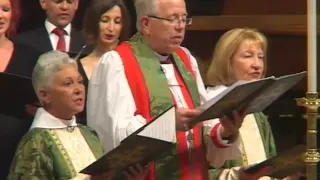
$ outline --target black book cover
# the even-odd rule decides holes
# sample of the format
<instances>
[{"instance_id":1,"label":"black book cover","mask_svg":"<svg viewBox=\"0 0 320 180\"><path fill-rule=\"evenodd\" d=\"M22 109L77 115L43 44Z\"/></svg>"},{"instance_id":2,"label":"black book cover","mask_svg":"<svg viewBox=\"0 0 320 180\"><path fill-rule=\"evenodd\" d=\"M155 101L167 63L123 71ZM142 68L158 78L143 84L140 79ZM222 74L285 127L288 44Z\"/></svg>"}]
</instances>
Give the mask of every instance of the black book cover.
<instances>
[{"instance_id":1,"label":"black book cover","mask_svg":"<svg viewBox=\"0 0 320 180\"><path fill-rule=\"evenodd\" d=\"M306 146L304 145L298 145L293 148L280 154L262 162L258 164L252 166L245 170L245 172L250 173L254 173L261 169L262 168L269 166L271 166L273 169L270 175L269 176L274 178L281 179L295 174L299 172L304 172L305 170L306 165L304 161L304 157L306 150Z\"/></svg>"},{"instance_id":2,"label":"black book cover","mask_svg":"<svg viewBox=\"0 0 320 180\"><path fill-rule=\"evenodd\" d=\"M121 143L121 145L111 151L83 170L82 169L81 173L93 175L98 175L104 172L113 171L120 171L124 170L133 165L140 164L141 166L145 166L151 161L156 158L159 154L167 149L167 148L172 147L172 143L160 140L141 136L137 135L130 138L130 141L126 141L126 143Z\"/></svg>"},{"instance_id":3,"label":"black book cover","mask_svg":"<svg viewBox=\"0 0 320 180\"><path fill-rule=\"evenodd\" d=\"M81 173L92 175L98 175L102 173L111 171L120 173L124 170L133 165L141 164L141 166L145 166L163 152L175 145L176 138L167 141L152 137L148 136L148 132L154 132L158 130L159 133L154 136L160 135L161 137L161 132L166 133L161 123L165 125L167 121L168 122L172 123L172 119L166 118L161 118L168 114L174 115L175 109L173 106L167 110L160 115L151 122L142 127L122 141L119 146L115 148L93 163L81 171ZM175 129L173 129L173 134L175 134ZM118 174L115 176L119 176Z\"/></svg>"}]
</instances>

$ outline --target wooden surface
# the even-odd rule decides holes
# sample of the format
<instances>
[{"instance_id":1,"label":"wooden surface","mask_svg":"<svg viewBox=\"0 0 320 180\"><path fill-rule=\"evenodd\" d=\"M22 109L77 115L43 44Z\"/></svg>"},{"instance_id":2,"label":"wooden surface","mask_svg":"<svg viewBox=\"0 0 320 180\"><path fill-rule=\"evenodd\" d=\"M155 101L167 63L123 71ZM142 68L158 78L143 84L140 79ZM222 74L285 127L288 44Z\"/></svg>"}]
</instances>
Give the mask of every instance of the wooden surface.
<instances>
[{"instance_id":1,"label":"wooden surface","mask_svg":"<svg viewBox=\"0 0 320 180\"><path fill-rule=\"evenodd\" d=\"M188 26L186 30L193 31L213 31L228 30L233 28L244 27L256 28L262 32L272 34L298 35L306 35L307 29L307 15L223 15L221 16L196 16L192 17L192 25ZM320 23L320 15L318 18L318 24ZM320 31L319 25L318 27L318 33Z\"/></svg>"},{"instance_id":2,"label":"wooden surface","mask_svg":"<svg viewBox=\"0 0 320 180\"><path fill-rule=\"evenodd\" d=\"M287 74L296 73L307 69L307 47L306 36L279 35L274 34L264 33L267 37L269 42L268 53L268 76L270 75L279 76ZM198 57L199 67L203 76L204 77L211 60L212 54L216 43L220 37L225 31L188 31L186 35L185 40L183 46L187 47L190 51ZM293 89L301 90L305 90L306 86L306 80L304 79ZM318 57L320 57L320 46L317 47L318 51ZM320 90L320 78L318 78L318 86ZM318 69L320 69L320 63L318 59ZM320 36L318 36L318 43L320 39Z\"/></svg>"},{"instance_id":3,"label":"wooden surface","mask_svg":"<svg viewBox=\"0 0 320 180\"><path fill-rule=\"evenodd\" d=\"M283 14L294 14L298 15L301 14L305 14L307 11L307 1L305 0L224 0L224 6L222 11L224 15L254 15ZM318 2L317 6L319 7L320 4ZM215 1L217 0L212 0Z\"/></svg>"}]
</instances>

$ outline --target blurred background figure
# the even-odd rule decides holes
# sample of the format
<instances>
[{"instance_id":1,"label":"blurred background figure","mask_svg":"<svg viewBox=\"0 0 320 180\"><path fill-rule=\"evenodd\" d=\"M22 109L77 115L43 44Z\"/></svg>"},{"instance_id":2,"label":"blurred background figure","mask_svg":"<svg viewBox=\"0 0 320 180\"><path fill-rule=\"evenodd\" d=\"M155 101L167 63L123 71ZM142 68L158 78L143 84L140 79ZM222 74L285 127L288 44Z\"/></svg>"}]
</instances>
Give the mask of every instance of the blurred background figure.
<instances>
[{"instance_id":1,"label":"blurred background figure","mask_svg":"<svg viewBox=\"0 0 320 180\"><path fill-rule=\"evenodd\" d=\"M15 39L17 42L29 45L37 49L42 52L46 52L52 50L57 50L65 52L77 52L81 50L85 43L80 31L72 27L71 23L78 8L79 0L39 0L41 7L46 13L46 18L45 22L35 29L19 34ZM90 52L90 48L86 48L85 51Z\"/></svg>"},{"instance_id":2,"label":"blurred background figure","mask_svg":"<svg viewBox=\"0 0 320 180\"><path fill-rule=\"evenodd\" d=\"M93 70L96 66L99 60L103 54L113 49L120 43L127 40L130 34L130 20L128 12L126 7L122 0L92 0L90 5L87 10L84 17L83 33L88 45L89 44L93 46L93 51L79 61L77 61L80 74L84 77L84 84L87 91L88 88L88 82L91 76ZM77 121L82 124L86 125L86 107L83 112L79 113L77 116Z\"/></svg>"},{"instance_id":3,"label":"blurred background figure","mask_svg":"<svg viewBox=\"0 0 320 180\"><path fill-rule=\"evenodd\" d=\"M16 34L16 29L19 22L20 14L19 0L0 0L0 73L10 73L30 77L32 73L32 70L40 53L36 50L26 45L14 42L12 40ZM26 115L24 118L16 117L17 108L13 101L3 101L2 98L0 108L0 142L1 140L0 149L1 153L0 160L0 179L5 179L8 173L10 163L19 140L28 129L31 123L31 116ZM6 92L6 85L2 81L1 87ZM11 111L6 111L8 108L3 107L15 107L9 110ZM1 96L10 96L10 94L1 94ZM11 82L9 83L13 84L16 82Z\"/></svg>"}]
</instances>

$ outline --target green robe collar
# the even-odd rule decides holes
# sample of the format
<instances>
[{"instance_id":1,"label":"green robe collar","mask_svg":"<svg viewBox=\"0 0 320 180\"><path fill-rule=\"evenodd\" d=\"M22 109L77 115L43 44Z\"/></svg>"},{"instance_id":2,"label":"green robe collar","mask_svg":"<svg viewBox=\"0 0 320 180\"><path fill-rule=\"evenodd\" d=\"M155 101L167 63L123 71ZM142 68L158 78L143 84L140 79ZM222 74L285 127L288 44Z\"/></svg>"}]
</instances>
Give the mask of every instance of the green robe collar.
<instances>
[{"instance_id":1,"label":"green robe collar","mask_svg":"<svg viewBox=\"0 0 320 180\"><path fill-rule=\"evenodd\" d=\"M153 51L145 38L139 34L135 34L130 40L129 43L132 50L141 69L145 82L147 88L149 93L150 105L151 112L150 113L152 117L156 117L164 111L172 106L173 102L172 95L170 91L166 76L161 70L161 65L160 60L166 58L158 54ZM171 54L173 62L179 73L183 81L187 88L193 102L193 105L196 107L200 105L200 97L195 79L192 75L188 70L178 55L175 52Z\"/></svg>"}]
</instances>

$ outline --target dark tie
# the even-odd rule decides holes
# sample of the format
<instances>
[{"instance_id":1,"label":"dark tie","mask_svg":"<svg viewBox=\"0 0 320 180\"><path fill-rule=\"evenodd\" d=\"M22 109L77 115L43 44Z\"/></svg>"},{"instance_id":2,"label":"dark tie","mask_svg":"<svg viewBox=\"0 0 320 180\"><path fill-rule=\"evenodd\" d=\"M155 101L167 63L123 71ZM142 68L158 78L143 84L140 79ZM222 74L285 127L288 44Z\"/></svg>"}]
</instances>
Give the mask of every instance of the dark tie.
<instances>
[{"instance_id":1,"label":"dark tie","mask_svg":"<svg viewBox=\"0 0 320 180\"><path fill-rule=\"evenodd\" d=\"M66 44L65 40L64 35L67 34L65 30L64 29L56 28L51 32L57 35L59 37L58 42L56 48L56 50L63 51L61 52L66 52Z\"/></svg>"}]
</instances>

